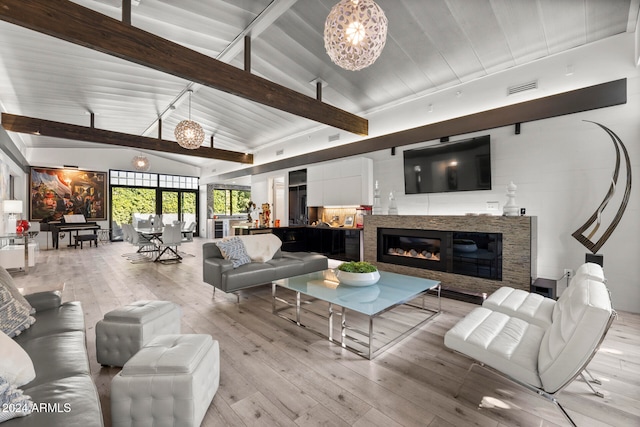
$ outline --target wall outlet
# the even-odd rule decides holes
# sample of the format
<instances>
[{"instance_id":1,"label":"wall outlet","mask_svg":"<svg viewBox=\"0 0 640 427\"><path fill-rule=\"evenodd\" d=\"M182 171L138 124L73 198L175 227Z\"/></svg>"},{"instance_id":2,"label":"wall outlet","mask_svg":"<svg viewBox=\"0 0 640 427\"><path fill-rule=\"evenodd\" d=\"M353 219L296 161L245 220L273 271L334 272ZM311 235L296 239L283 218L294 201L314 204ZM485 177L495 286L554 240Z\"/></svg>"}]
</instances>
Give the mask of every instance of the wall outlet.
<instances>
[{"instance_id":1,"label":"wall outlet","mask_svg":"<svg viewBox=\"0 0 640 427\"><path fill-rule=\"evenodd\" d=\"M565 277L566 275L567 280L568 280L573 277L573 270L571 269L564 269L563 273Z\"/></svg>"},{"instance_id":2,"label":"wall outlet","mask_svg":"<svg viewBox=\"0 0 640 427\"><path fill-rule=\"evenodd\" d=\"M499 202L495 201L491 201L486 203L486 209L489 210L499 210Z\"/></svg>"}]
</instances>

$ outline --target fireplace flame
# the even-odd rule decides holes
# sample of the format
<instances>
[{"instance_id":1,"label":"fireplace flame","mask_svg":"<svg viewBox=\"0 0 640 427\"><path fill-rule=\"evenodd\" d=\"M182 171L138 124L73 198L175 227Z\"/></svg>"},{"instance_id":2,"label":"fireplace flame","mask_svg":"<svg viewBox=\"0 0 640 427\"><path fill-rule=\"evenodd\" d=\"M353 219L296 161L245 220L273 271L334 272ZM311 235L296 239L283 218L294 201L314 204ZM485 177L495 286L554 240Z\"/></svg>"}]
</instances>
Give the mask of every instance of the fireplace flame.
<instances>
[{"instance_id":1,"label":"fireplace flame","mask_svg":"<svg viewBox=\"0 0 640 427\"><path fill-rule=\"evenodd\" d=\"M406 257L422 259L434 261L440 261L440 253L434 253L424 250L419 252L414 249L407 250L400 248L389 248L387 253L389 254L387 255Z\"/></svg>"}]
</instances>

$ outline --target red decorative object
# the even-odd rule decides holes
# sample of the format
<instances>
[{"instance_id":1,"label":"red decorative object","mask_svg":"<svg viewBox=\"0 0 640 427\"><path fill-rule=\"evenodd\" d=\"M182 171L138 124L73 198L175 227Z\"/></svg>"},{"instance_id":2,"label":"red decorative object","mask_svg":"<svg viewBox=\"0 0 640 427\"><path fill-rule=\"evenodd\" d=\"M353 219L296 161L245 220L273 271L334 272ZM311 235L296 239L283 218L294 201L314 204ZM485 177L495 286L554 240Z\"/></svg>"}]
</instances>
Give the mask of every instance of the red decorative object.
<instances>
[{"instance_id":1,"label":"red decorative object","mask_svg":"<svg viewBox=\"0 0 640 427\"><path fill-rule=\"evenodd\" d=\"M16 224L16 232L17 234L21 234L25 232L27 232L30 227L30 223L26 220L18 220Z\"/></svg>"}]
</instances>

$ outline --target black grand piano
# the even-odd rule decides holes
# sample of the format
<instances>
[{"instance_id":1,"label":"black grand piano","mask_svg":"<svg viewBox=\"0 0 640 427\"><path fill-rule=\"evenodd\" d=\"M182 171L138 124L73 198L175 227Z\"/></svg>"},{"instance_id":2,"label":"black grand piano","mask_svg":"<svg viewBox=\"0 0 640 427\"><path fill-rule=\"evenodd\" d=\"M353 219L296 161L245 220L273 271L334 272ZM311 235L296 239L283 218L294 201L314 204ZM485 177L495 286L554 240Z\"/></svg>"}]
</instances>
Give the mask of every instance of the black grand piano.
<instances>
[{"instance_id":1,"label":"black grand piano","mask_svg":"<svg viewBox=\"0 0 640 427\"><path fill-rule=\"evenodd\" d=\"M69 236L69 246L72 247L76 245L72 241L72 237L74 230L77 237L79 231L88 230L98 230L102 227L95 222L87 222L85 217L82 215L73 214L75 215L64 215L62 221L52 221L47 223L48 228L52 235L52 244L55 249L59 249L59 233L66 232ZM46 231L45 224L41 224L41 231Z\"/></svg>"}]
</instances>

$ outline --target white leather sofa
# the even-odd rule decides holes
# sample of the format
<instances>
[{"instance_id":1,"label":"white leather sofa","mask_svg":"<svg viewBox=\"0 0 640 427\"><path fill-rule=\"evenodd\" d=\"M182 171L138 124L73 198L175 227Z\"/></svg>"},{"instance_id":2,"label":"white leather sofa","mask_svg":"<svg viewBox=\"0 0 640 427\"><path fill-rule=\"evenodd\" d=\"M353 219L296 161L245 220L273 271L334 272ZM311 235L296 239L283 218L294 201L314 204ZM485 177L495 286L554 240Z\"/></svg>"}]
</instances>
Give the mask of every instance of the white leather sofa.
<instances>
[{"instance_id":1,"label":"white leather sofa","mask_svg":"<svg viewBox=\"0 0 640 427\"><path fill-rule=\"evenodd\" d=\"M487 367L553 402L574 426L574 422L554 396L581 374L598 349L615 316L608 290L602 280L594 280L595 275L585 273L592 265L578 270L570 285L557 302L539 295L502 288L485 301L486 306L476 308L445 334L445 346L476 360L481 365ZM469 371L477 364L473 362Z\"/></svg>"}]
</instances>

